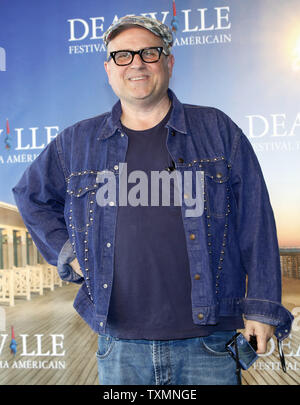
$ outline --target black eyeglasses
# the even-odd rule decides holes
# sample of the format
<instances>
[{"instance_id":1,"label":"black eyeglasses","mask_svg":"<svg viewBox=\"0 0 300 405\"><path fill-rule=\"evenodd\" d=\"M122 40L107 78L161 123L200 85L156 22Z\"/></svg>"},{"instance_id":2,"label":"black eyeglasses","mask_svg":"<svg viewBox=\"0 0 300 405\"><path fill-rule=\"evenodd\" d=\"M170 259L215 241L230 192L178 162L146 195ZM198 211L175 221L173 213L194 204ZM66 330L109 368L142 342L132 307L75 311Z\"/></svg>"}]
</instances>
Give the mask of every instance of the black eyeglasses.
<instances>
[{"instance_id":1,"label":"black eyeglasses","mask_svg":"<svg viewBox=\"0 0 300 405\"><path fill-rule=\"evenodd\" d=\"M158 62L163 51L163 47L147 47L149 48L142 49L138 51L124 50L110 52L110 56L118 66L125 66L131 64L133 60L135 55L138 54L141 58L143 62L148 63L154 63Z\"/></svg>"}]
</instances>

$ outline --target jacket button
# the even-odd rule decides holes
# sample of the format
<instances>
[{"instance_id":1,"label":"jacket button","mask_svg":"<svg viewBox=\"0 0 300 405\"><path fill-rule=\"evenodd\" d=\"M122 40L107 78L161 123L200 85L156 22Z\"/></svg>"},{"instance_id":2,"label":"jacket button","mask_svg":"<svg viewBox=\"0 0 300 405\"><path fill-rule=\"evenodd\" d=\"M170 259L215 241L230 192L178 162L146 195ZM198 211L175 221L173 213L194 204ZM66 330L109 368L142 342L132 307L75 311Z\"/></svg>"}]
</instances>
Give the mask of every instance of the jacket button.
<instances>
[{"instance_id":1,"label":"jacket button","mask_svg":"<svg viewBox=\"0 0 300 405\"><path fill-rule=\"evenodd\" d=\"M204 317L205 316L201 313L200 312L197 316L199 320L202 320Z\"/></svg>"},{"instance_id":2,"label":"jacket button","mask_svg":"<svg viewBox=\"0 0 300 405\"><path fill-rule=\"evenodd\" d=\"M194 278L195 280L199 280L200 278L200 274L195 274Z\"/></svg>"},{"instance_id":3,"label":"jacket button","mask_svg":"<svg viewBox=\"0 0 300 405\"><path fill-rule=\"evenodd\" d=\"M190 234L189 238L191 239L189 240L195 240L196 237L195 234L191 233L193 234Z\"/></svg>"},{"instance_id":4,"label":"jacket button","mask_svg":"<svg viewBox=\"0 0 300 405\"><path fill-rule=\"evenodd\" d=\"M180 163L184 163L184 159L183 158L179 158L178 161Z\"/></svg>"},{"instance_id":5,"label":"jacket button","mask_svg":"<svg viewBox=\"0 0 300 405\"><path fill-rule=\"evenodd\" d=\"M222 178L222 173L217 173L216 176L218 179Z\"/></svg>"}]
</instances>

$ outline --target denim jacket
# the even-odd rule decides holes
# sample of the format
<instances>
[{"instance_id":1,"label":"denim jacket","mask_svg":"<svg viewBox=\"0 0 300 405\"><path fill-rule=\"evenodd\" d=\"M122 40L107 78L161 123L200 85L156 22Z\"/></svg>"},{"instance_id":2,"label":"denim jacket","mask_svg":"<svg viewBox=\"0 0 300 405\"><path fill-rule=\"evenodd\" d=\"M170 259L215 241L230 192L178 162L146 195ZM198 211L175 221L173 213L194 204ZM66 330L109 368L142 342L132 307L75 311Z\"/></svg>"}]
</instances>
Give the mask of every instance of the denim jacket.
<instances>
[{"instance_id":1,"label":"denim jacket","mask_svg":"<svg viewBox=\"0 0 300 405\"><path fill-rule=\"evenodd\" d=\"M234 316L242 314L247 318L274 325L276 329L275 334L279 340L286 338L290 332L293 316L281 304L281 278L280 259L274 218L267 190L259 164L248 139L227 115L217 109L180 103L172 91L168 90L173 107L168 124L167 148L178 172L201 170L204 174L204 214L197 217L184 216L185 208L183 203L181 208L191 275L191 297L193 323L200 325L216 324L220 316ZM17 205L25 223L38 249L48 262L57 267L61 279L81 284L74 302L75 309L94 331L100 333L105 331L113 280L115 231L118 201L112 201L106 206L98 206L96 196L100 185L96 177L106 171L114 173L118 187L120 163L125 162L128 140L122 129L120 121L121 105L119 100L110 112L80 122L62 131L41 153L27 169L13 191ZM84 277L79 276L69 264L76 256Z\"/></svg>"}]
</instances>

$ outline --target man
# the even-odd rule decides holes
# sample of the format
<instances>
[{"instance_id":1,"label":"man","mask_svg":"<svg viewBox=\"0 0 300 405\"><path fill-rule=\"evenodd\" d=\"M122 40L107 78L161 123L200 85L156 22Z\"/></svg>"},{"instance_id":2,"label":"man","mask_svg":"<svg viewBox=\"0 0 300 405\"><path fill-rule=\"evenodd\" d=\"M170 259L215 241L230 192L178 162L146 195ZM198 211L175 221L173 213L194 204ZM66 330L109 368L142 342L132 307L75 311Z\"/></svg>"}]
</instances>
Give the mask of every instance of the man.
<instances>
[{"instance_id":1,"label":"man","mask_svg":"<svg viewBox=\"0 0 300 405\"><path fill-rule=\"evenodd\" d=\"M76 310L98 334L98 367L100 384L236 384L235 363L224 347L237 330L245 327L244 336L257 335L258 353L265 353L268 339L274 334L281 340L288 336L293 316L281 305L281 274L275 223L262 173L249 141L229 118L219 110L180 103L169 87L175 59L171 53L172 33L164 24L146 17L124 16L103 35L109 57L104 65L112 89L120 99L111 112L78 123L59 134L26 171L13 192L24 220L37 246L48 262L57 266L62 279L82 284L74 303ZM186 215L191 195L182 187L182 205L148 204L141 198L145 190L128 184L128 204L120 203L124 196L111 194L108 187L108 204L103 204L105 181L113 177L117 190L126 175L132 184L138 173L143 172L149 181L153 173L162 171L172 174L175 170L183 179L186 173L195 177L198 171L203 173L203 213L199 215ZM195 182L190 194L198 193ZM175 182L170 190L175 193ZM247 295L245 299L247 274Z\"/></svg>"}]
</instances>

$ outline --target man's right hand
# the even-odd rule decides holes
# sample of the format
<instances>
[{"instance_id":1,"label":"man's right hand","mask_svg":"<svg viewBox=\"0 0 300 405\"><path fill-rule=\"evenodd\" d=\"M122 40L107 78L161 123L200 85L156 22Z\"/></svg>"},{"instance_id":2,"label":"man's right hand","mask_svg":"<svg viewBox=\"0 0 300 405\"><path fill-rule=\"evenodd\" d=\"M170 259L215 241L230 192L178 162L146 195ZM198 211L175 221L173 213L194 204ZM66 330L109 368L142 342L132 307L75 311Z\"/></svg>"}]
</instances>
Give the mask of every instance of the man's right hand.
<instances>
[{"instance_id":1,"label":"man's right hand","mask_svg":"<svg viewBox=\"0 0 300 405\"><path fill-rule=\"evenodd\" d=\"M76 273L82 277L83 277L83 274L80 268L79 262L78 261L76 257L72 262L69 263L72 268Z\"/></svg>"}]
</instances>

